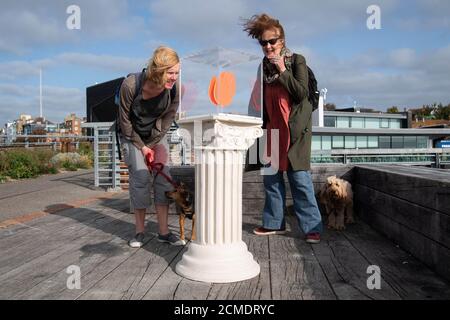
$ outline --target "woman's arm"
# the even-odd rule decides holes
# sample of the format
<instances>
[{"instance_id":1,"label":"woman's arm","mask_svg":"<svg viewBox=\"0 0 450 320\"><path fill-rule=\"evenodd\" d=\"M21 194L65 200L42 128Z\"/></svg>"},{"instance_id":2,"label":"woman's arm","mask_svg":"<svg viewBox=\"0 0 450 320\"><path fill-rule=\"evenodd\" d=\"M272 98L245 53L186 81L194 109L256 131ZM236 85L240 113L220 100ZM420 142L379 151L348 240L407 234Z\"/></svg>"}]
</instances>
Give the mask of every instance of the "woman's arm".
<instances>
[{"instance_id":1,"label":"woman's arm","mask_svg":"<svg viewBox=\"0 0 450 320\"><path fill-rule=\"evenodd\" d=\"M141 150L145 145L140 137L134 130L131 123L130 118L130 110L134 98L135 82L134 76L130 76L125 79L122 84L120 91L120 98L119 119L120 127L122 135L133 143L137 147Z\"/></svg>"},{"instance_id":2,"label":"woman's arm","mask_svg":"<svg viewBox=\"0 0 450 320\"><path fill-rule=\"evenodd\" d=\"M293 63L291 69L292 70L286 70L280 74L279 80L280 82L294 99L297 104L301 102L304 98L308 97L309 93L308 88L308 73L305 58L301 55L294 55Z\"/></svg>"}]
</instances>

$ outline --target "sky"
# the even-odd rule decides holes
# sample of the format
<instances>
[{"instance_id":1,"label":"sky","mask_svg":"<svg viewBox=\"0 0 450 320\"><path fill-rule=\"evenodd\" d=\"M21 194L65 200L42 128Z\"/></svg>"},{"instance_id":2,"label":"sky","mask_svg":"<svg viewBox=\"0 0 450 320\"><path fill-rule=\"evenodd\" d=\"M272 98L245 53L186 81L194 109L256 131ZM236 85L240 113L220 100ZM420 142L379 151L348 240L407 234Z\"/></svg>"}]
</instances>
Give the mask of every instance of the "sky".
<instances>
[{"instance_id":1,"label":"sky","mask_svg":"<svg viewBox=\"0 0 450 320\"><path fill-rule=\"evenodd\" d=\"M292 0L143 0L0 0L0 125L18 118L19 114L39 115L39 69L43 75L43 114L49 121L60 122L70 113L86 117L86 88L95 84L117 78L143 69L156 46L166 45L175 49L182 58L204 49L217 46L238 50L263 57L260 45L242 31L242 20L255 14L266 13L280 20L285 30L287 46L290 50L304 55L308 64L314 71L320 88L328 88L326 103L334 103L339 108L356 105L384 111L391 106L398 106L400 110L438 102L450 104L450 0L316 0L312 1ZM79 29L68 28L67 21L72 21L73 11L66 12L71 4L80 8ZM368 7L375 4L379 9L379 28L373 28L376 16Z\"/></svg>"}]
</instances>

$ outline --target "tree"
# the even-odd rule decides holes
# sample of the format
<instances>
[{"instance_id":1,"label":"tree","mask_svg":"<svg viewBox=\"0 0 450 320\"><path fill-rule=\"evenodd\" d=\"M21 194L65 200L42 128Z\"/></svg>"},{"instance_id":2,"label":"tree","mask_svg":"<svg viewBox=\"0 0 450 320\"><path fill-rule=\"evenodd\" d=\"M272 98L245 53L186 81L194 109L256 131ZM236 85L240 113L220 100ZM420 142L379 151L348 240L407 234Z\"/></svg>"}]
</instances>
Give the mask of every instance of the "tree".
<instances>
[{"instance_id":1,"label":"tree","mask_svg":"<svg viewBox=\"0 0 450 320\"><path fill-rule=\"evenodd\" d=\"M397 107L395 106L393 106L387 109L387 113L399 113L399 111Z\"/></svg>"},{"instance_id":2,"label":"tree","mask_svg":"<svg viewBox=\"0 0 450 320\"><path fill-rule=\"evenodd\" d=\"M441 103L440 103L437 108L436 110L435 108L434 115L435 119L448 120L450 120L450 104L444 107Z\"/></svg>"}]
</instances>

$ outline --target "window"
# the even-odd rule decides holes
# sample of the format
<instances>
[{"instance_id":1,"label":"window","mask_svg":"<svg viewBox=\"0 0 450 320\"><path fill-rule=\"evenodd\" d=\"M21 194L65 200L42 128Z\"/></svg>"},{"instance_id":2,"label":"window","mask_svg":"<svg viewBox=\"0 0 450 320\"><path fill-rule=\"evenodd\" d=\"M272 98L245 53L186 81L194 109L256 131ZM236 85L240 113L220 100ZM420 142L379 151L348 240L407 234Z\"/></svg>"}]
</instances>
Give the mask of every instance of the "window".
<instances>
[{"instance_id":1,"label":"window","mask_svg":"<svg viewBox=\"0 0 450 320\"><path fill-rule=\"evenodd\" d=\"M379 140L378 142L379 148L385 148L383 149L391 148L391 137L389 136L379 136Z\"/></svg>"},{"instance_id":2,"label":"window","mask_svg":"<svg viewBox=\"0 0 450 320\"><path fill-rule=\"evenodd\" d=\"M385 118L381 118L383 119L380 119L380 128L389 128L389 119Z\"/></svg>"},{"instance_id":3,"label":"window","mask_svg":"<svg viewBox=\"0 0 450 320\"><path fill-rule=\"evenodd\" d=\"M355 137L356 136L345 136L345 149L354 149L356 148Z\"/></svg>"},{"instance_id":4,"label":"window","mask_svg":"<svg viewBox=\"0 0 450 320\"><path fill-rule=\"evenodd\" d=\"M331 138L333 138L330 136L322 136L322 150L331 150L332 148Z\"/></svg>"},{"instance_id":5,"label":"window","mask_svg":"<svg viewBox=\"0 0 450 320\"><path fill-rule=\"evenodd\" d=\"M393 129L400 129L401 127L401 120L399 119L390 119L390 128Z\"/></svg>"},{"instance_id":6,"label":"window","mask_svg":"<svg viewBox=\"0 0 450 320\"><path fill-rule=\"evenodd\" d=\"M367 148L368 146L367 140L367 136L357 136L356 139L356 147L359 148Z\"/></svg>"},{"instance_id":7,"label":"window","mask_svg":"<svg viewBox=\"0 0 450 320\"><path fill-rule=\"evenodd\" d=\"M417 137L415 136L405 136L404 139L404 148L416 148L417 146Z\"/></svg>"},{"instance_id":8,"label":"window","mask_svg":"<svg viewBox=\"0 0 450 320\"><path fill-rule=\"evenodd\" d=\"M427 148L428 146L428 141L427 137L419 136L417 138L417 148Z\"/></svg>"},{"instance_id":9,"label":"window","mask_svg":"<svg viewBox=\"0 0 450 320\"><path fill-rule=\"evenodd\" d=\"M333 136L332 143L332 148L335 149L343 149L344 147L344 137L342 136Z\"/></svg>"},{"instance_id":10,"label":"window","mask_svg":"<svg viewBox=\"0 0 450 320\"><path fill-rule=\"evenodd\" d=\"M317 136L313 135L312 138L312 150L321 150L321 136Z\"/></svg>"},{"instance_id":11,"label":"window","mask_svg":"<svg viewBox=\"0 0 450 320\"><path fill-rule=\"evenodd\" d=\"M336 127L339 128L348 128L350 127L349 122L349 117L337 117L337 123Z\"/></svg>"},{"instance_id":12,"label":"window","mask_svg":"<svg viewBox=\"0 0 450 320\"><path fill-rule=\"evenodd\" d=\"M380 122L378 118L366 118L365 121L365 128L376 129L378 129L380 125Z\"/></svg>"},{"instance_id":13,"label":"window","mask_svg":"<svg viewBox=\"0 0 450 320\"><path fill-rule=\"evenodd\" d=\"M392 148L402 148L404 147L403 140L403 136L392 136Z\"/></svg>"},{"instance_id":14,"label":"window","mask_svg":"<svg viewBox=\"0 0 450 320\"><path fill-rule=\"evenodd\" d=\"M327 127L336 127L336 117L329 116L325 116L324 119L324 126Z\"/></svg>"},{"instance_id":15,"label":"window","mask_svg":"<svg viewBox=\"0 0 450 320\"><path fill-rule=\"evenodd\" d=\"M353 117L352 119L351 117L351 127L354 128L364 128L364 118L357 117Z\"/></svg>"},{"instance_id":16,"label":"window","mask_svg":"<svg viewBox=\"0 0 450 320\"><path fill-rule=\"evenodd\" d=\"M368 148L378 148L378 136L369 136L368 139Z\"/></svg>"}]
</instances>

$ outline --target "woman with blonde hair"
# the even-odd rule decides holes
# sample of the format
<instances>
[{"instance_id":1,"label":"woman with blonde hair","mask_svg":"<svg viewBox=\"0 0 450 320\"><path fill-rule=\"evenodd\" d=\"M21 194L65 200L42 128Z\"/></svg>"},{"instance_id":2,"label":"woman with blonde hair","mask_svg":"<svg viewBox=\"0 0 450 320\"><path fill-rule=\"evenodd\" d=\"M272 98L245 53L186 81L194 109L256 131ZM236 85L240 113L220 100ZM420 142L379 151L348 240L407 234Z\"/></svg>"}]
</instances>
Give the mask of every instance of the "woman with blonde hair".
<instances>
[{"instance_id":1,"label":"woman with blonde hair","mask_svg":"<svg viewBox=\"0 0 450 320\"><path fill-rule=\"evenodd\" d=\"M263 225L253 230L255 234L262 235L281 234L285 233L285 220L284 213L286 206L286 193L284 179L284 172L286 172L290 186L294 205L294 211L308 243L319 243L322 230L322 223L321 216L314 193L312 181L309 171L310 167L312 124L311 120L312 106L308 99L308 73L305 59L302 55L291 52L286 45L284 30L279 21L266 14L254 16L244 22L244 30L253 38L258 40L264 54L263 63L263 89L264 95L263 112L263 126L267 131L267 149L272 150L271 143L278 147L278 159L272 160L271 166L278 168L277 173L270 175L264 175L265 203L263 214ZM271 130L278 130L279 136L279 142L271 141Z\"/></svg>"},{"instance_id":2,"label":"woman with blonde hair","mask_svg":"<svg viewBox=\"0 0 450 320\"><path fill-rule=\"evenodd\" d=\"M129 175L130 211L135 213L136 230L135 237L128 242L131 247L138 248L144 244L145 213L151 206L150 189L152 183L154 190L154 200L158 223L158 241L178 245L183 244L178 237L168 230L168 216L169 200L165 195L165 191L171 191L173 187L164 176L170 177L169 169L166 164L167 158L167 152L162 144L159 144L167 132L175 118L179 103L180 87L178 79L180 70L180 59L174 50L164 46L156 48L144 72L130 75L123 81L120 91L120 97L119 120L124 159L128 167ZM153 163L164 163L163 174L158 174L153 169L153 180L146 164Z\"/></svg>"}]
</instances>

